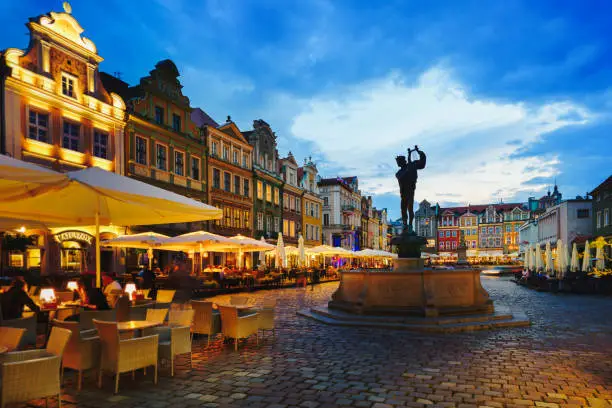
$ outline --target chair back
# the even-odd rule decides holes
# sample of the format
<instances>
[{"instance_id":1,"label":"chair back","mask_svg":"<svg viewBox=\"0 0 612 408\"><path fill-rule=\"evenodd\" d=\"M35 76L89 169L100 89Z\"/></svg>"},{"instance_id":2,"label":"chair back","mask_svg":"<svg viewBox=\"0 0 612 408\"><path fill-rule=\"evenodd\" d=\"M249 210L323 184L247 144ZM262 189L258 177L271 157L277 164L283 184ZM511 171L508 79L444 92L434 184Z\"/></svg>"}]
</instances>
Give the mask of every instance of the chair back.
<instances>
[{"instance_id":1,"label":"chair back","mask_svg":"<svg viewBox=\"0 0 612 408\"><path fill-rule=\"evenodd\" d=\"M273 309L275 308L277 304L277 300L274 298L264 298L263 307L266 309Z\"/></svg>"},{"instance_id":2,"label":"chair back","mask_svg":"<svg viewBox=\"0 0 612 408\"><path fill-rule=\"evenodd\" d=\"M116 310L86 310L81 313L80 318L80 330L88 330L95 329L94 319L98 320L107 321L116 321Z\"/></svg>"},{"instance_id":3,"label":"chair back","mask_svg":"<svg viewBox=\"0 0 612 408\"><path fill-rule=\"evenodd\" d=\"M97 330L100 339L101 351L101 357L100 361L103 362L110 363L117 360L119 348L120 337L118 329L117 322L109 321L101 321L94 318L93 322Z\"/></svg>"},{"instance_id":4,"label":"chair back","mask_svg":"<svg viewBox=\"0 0 612 408\"><path fill-rule=\"evenodd\" d=\"M230 306L226 306L218 305L221 317L221 326L223 335L229 337L236 337L235 332L237 331L238 317L238 311L236 307Z\"/></svg>"},{"instance_id":5,"label":"chair back","mask_svg":"<svg viewBox=\"0 0 612 408\"><path fill-rule=\"evenodd\" d=\"M159 303L170 303L173 301L176 291L174 290L158 290L157 292L156 301Z\"/></svg>"},{"instance_id":6,"label":"chair back","mask_svg":"<svg viewBox=\"0 0 612 408\"><path fill-rule=\"evenodd\" d=\"M56 298L58 302L59 303L72 302L74 298L74 293L71 291L57 291L59 292L55 292Z\"/></svg>"},{"instance_id":7,"label":"chair back","mask_svg":"<svg viewBox=\"0 0 612 408\"><path fill-rule=\"evenodd\" d=\"M70 339L72 335L71 331L67 329L59 327L52 327L50 336L47 343L46 350L47 352L56 356L62 359L63 354L64 350Z\"/></svg>"},{"instance_id":8,"label":"chair back","mask_svg":"<svg viewBox=\"0 0 612 408\"><path fill-rule=\"evenodd\" d=\"M188 309L182 310L178 309L174 309L169 311L169 323L170 325L191 327L193 320L195 312L193 309Z\"/></svg>"},{"instance_id":9,"label":"chair back","mask_svg":"<svg viewBox=\"0 0 612 408\"><path fill-rule=\"evenodd\" d=\"M67 320L65 319L76 314L80 314L81 313L83 309L81 308L67 308L65 309L58 309L56 312L55 318L60 321Z\"/></svg>"},{"instance_id":10,"label":"chair back","mask_svg":"<svg viewBox=\"0 0 612 408\"><path fill-rule=\"evenodd\" d=\"M192 309L194 312L192 329L193 333L202 334L212 334L213 326L213 303L205 301L198 301L192 300L191 303Z\"/></svg>"},{"instance_id":11,"label":"chair back","mask_svg":"<svg viewBox=\"0 0 612 408\"><path fill-rule=\"evenodd\" d=\"M80 340L79 322L66 321L62 321L54 318L53 322L53 327L63 328L62 329L68 330L72 333L66 347L70 350L73 350L77 348Z\"/></svg>"},{"instance_id":12,"label":"chair back","mask_svg":"<svg viewBox=\"0 0 612 408\"><path fill-rule=\"evenodd\" d=\"M148 308L150 309L146 309L146 320L152 322L163 324L165 320L168 313L168 309L154 309Z\"/></svg>"},{"instance_id":13,"label":"chair back","mask_svg":"<svg viewBox=\"0 0 612 408\"><path fill-rule=\"evenodd\" d=\"M12 351L17 349L26 330L25 328L0 327L0 346L6 347L8 352Z\"/></svg>"},{"instance_id":14,"label":"chair back","mask_svg":"<svg viewBox=\"0 0 612 408\"><path fill-rule=\"evenodd\" d=\"M231 296L230 299L230 304L234 306L236 306L247 305L249 301L249 298L245 296Z\"/></svg>"},{"instance_id":15,"label":"chair back","mask_svg":"<svg viewBox=\"0 0 612 408\"><path fill-rule=\"evenodd\" d=\"M129 297L126 295L122 295L118 297L118 298L115 304L116 316L116 320L119 322L127 321L130 320L130 309L131 307Z\"/></svg>"}]
</instances>

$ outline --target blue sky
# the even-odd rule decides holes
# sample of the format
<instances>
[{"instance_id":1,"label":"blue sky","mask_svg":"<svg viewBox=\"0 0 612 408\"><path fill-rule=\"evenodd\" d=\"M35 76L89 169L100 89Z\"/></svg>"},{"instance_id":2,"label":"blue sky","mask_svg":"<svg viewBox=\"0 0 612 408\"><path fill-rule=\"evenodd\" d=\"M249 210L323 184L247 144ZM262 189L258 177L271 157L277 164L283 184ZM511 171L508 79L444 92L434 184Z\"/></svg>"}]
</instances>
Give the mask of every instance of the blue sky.
<instances>
[{"instance_id":1,"label":"blue sky","mask_svg":"<svg viewBox=\"0 0 612 408\"><path fill-rule=\"evenodd\" d=\"M392 218L399 214L394 157L417 143L428 155L428 167L420 174L416 197L445 205L499 201L522 201L531 195L542 195L555 178L566 198L584 193L612 174L612 27L612 4L606 1L460 1L256 0L178 0L132 1L108 0L102 2L72 1L73 13L104 58L101 70L121 73L123 79L134 84L161 59L172 58L181 71L185 95L221 122L229 113L242 129L249 129L253 119L264 118L277 131L281 156L291 150L299 161L312 154L323 176L358 175L363 193L373 194L376 206L389 208ZM61 1L0 2L0 48L27 46L26 19L51 10L61 11Z\"/></svg>"}]
</instances>

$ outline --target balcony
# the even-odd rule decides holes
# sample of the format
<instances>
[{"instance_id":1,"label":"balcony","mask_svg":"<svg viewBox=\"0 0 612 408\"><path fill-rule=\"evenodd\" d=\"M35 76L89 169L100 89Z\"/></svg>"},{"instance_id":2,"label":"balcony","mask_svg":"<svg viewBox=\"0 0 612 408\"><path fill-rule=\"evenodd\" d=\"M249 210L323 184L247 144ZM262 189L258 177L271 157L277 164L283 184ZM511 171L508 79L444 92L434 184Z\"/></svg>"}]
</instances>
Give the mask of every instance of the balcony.
<instances>
[{"instance_id":1,"label":"balcony","mask_svg":"<svg viewBox=\"0 0 612 408\"><path fill-rule=\"evenodd\" d=\"M342 205L341 208L342 212L347 213L353 213L356 211L356 207L353 205Z\"/></svg>"}]
</instances>

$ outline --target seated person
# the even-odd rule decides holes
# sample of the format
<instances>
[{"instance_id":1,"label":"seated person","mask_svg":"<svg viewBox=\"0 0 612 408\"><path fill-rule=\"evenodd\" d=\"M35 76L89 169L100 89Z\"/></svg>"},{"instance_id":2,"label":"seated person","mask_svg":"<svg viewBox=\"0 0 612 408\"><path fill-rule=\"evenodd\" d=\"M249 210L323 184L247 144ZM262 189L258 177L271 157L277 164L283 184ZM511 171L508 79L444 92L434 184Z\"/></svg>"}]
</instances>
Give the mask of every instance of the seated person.
<instances>
[{"instance_id":1,"label":"seated person","mask_svg":"<svg viewBox=\"0 0 612 408\"><path fill-rule=\"evenodd\" d=\"M144 289L152 289L155 276L154 272L147 268L145 268L139 273L139 277L143 278L142 279L142 283L141 288Z\"/></svg>"},{"instance_id":2,"label":"seated person","mask_svg":"<svg viewBox=\"0 0 612 408\"><path fill-rule=\"evenodd\" d=\"M22 318L23 311L23 307L27 305L30 309L36 313L40 311L39 307L28 295L25 290L25 281L20 278L16 278L12 283L10 289L6 292L2 294L1 298L2 316L4 320L8 320Z\"/></svg>"},{"instance_id":3,"label":"seated person","mask_svg":"<svg viewBox=\"0 0 612 408\"><path fill-rule=\"evenodd\" d=\"M95 279L89 275L85 275L82 280L84 284L79 286L79 296L84 304L85 308L99 310L109 310L110 308L106 297L100 288L95 287Z\"/></svg>"}]
</instances>

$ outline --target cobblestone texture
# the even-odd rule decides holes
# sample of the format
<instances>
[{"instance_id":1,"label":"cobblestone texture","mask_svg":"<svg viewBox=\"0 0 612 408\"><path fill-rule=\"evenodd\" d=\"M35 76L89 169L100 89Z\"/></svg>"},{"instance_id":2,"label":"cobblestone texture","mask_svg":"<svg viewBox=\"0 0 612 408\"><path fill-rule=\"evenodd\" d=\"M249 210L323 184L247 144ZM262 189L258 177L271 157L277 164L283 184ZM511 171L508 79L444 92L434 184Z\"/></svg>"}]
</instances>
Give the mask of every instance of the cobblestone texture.
<instances>
[{"instance_id":1,"label":"cobblestone texture","mask_svg":"<svg viewBox=\"0 0 612 408\"><path fill-rule=\"evenodd\" d=\"M247 341L237 353L219 339L207 349L205 337L194 343L194 369L189 370L185 360L180 360L176 376L170 379L167 368L161 368L159 385L153 386L150 372L146 378L141 372L133 382L129 375L122 376L120 394L113 396L111 377L105 377L103 390L96 389L94 373L87 373L82 392L76 393L72 373L66 376L64 402L82 407L140 407L155 408L187 406L271 408L278 407L456 407L603 407L612 405L612 298L540 293L519 287L505 279L483 277L483 283L495 301L526 312L533 322L531 327L449 335L426 335L407 332L325 326L314 321L296 316L296 310L306 306L326 303L338 283L324 284L311 289L290 289L257 292L250 295L260 305L266 295L278 298L277 337L269 336L257 347L254 339Z\"/></svg>"}]
</instances>

